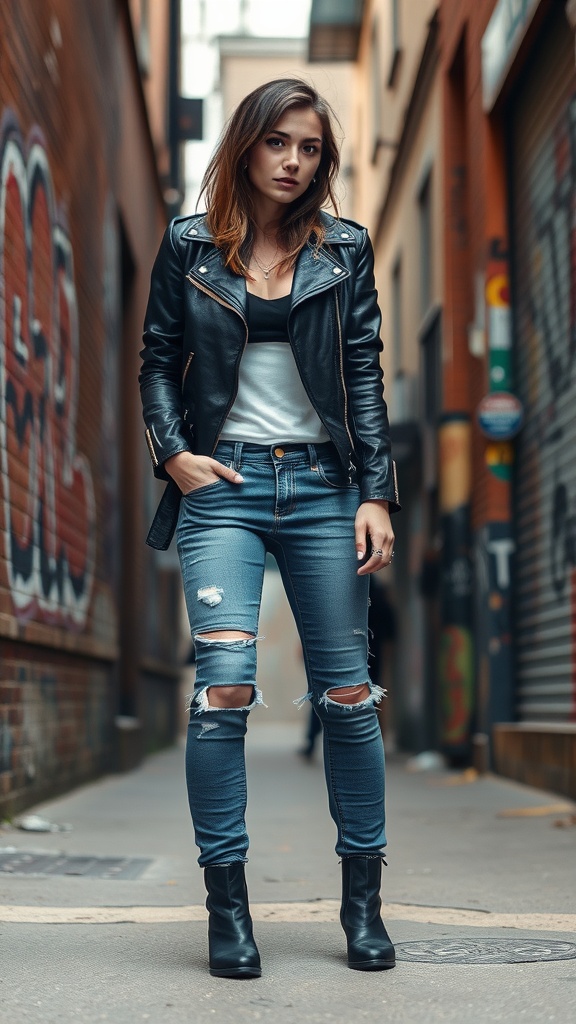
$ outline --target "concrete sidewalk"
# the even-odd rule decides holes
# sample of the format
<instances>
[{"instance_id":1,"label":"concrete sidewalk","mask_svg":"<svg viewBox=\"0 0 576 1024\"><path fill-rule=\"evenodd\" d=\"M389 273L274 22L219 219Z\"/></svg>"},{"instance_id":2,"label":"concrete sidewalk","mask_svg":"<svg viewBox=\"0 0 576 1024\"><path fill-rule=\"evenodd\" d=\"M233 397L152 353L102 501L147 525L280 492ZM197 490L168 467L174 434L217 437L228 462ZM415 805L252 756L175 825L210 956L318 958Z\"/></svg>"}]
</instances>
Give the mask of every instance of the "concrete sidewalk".
<instances>
[{"instance_id":1,"label":"concrete sidewalk","mask_svg":"<svg viewBox=\"0 0 576 1024\"><path fill-rule=\"evenodd\" d=\"M410 774L403 759L388 759L389 866L384 874L385 919L402 958L394 971L371 974L350 971L346 966L344 937L337 920L340 875L320 762L308 764L297 756L301 727L257 724L253 715L249 737L250 800L247 820L252 839L248 879L264 973L261 979L238 982L210 978L207 972L205 897L188 815L180 747L157 755L130 775L109 777L33 810L55 823L70 823L73 831L54 833L0 832L0 847L31 852L145 858L150 862L136 879L0 874L1 1017L12 1024L34 1021L195 1022L378 1022L567 1022L576 1019L576 959L549 959L561 943L576 943L576 829L568 801L491 776L480 778L448 772ZM511 940L517 955L542 958L535 962L505 963L470 962L496 953ZM448 963L449 944L456 940L467 963ZM414 942L427 942L432 964L413 959L424 952Z\"/></svg>"}]
</instances>

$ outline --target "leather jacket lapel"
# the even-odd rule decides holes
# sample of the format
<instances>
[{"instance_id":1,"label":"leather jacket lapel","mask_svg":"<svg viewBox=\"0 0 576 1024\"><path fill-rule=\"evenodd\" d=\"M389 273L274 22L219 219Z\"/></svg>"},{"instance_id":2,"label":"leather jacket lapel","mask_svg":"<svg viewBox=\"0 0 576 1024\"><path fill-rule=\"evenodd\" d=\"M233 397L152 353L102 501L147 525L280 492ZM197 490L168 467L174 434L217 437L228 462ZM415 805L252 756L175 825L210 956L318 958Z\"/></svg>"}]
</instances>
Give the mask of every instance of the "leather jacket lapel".
<instances>
[{"instance_id":1,"label":"leather jacket lapel","mask_svg":"<svg viewBox=\"0 0 576 1024\"><path fill-rule=\"evenodd\" d=\"M233 273L224 266L221 253L212 244L212 250L203 254L201 258L197 259L188 272L188 276L194 279L200 287L214 294L233 307L246 322L246 307L247 303L245 279Z\"/></svg>"},{"instance_id":2,"label":"leather jacket lapel","mask_svg":"<svg viewBox=\"0 0 576 1024\"><path fill-rule=\"evenodd\" d=\"M331 254L322 249L316 252L312 244L308 244L303 248L298 257L296 264L292 292L291 310L306 298L333 287L351 275L348 269Z\"/></svg>"}]
</instances>

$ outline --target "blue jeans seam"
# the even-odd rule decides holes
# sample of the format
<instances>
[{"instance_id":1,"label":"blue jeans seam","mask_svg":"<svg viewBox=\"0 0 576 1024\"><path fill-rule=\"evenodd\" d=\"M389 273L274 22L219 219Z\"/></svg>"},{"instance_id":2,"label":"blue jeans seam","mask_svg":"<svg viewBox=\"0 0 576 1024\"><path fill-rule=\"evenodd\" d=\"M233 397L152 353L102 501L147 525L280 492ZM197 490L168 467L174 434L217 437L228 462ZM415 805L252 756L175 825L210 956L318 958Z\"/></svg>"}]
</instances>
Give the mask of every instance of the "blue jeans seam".
<instances>
[{"instance_id":1,"label":"blue jeans seam","mask_svg":"<svg viewBox=\"0 0 576 1024\"><path fill-rule=\"evenodd\" d=\"M296 493L294 467L288 466L284 468L283 472L289 474L290 505L287 507L280 513L275 512L274 519L274 533L276 533L284 518L294 512L296 508ZM276 475L276 484L278 484L278 475ZM277 501L275 507L276 509L278 505Z\"/></svg>"},{"instance_id":2,"label":"blue jeans seam","mask_svg":"<svg viewBox=\"0 0 576 1024\"><path fill-rule=\"evenodd\" d=\"M332 747L330 733L324 726L325 730L326 742L328 750L328 760L329 764L331 785L333 797L338 810L339 821L338 832L339 830L338 845L345 844L346 840L345 835L345 821L340 801L334 779L334 770L332 756Z\"/></svg>"}]
</instances>

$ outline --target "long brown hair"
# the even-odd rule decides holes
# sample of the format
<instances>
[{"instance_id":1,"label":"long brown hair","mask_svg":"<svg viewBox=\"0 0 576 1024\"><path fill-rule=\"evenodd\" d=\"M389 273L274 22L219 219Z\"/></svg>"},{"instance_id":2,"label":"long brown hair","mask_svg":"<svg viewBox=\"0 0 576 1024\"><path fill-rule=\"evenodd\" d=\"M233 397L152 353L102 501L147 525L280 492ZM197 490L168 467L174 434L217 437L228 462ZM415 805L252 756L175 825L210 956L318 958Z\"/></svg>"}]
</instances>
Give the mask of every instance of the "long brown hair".
<instances>
[{"instance_id":1,"label":"long brown hair","mask_svg":"<svg viewBox=\"0 0 576 1024\"><path fill-rule=\"evenodd\" d=\"M298 107L308 107L317 114L322 126L322 141L320 162L315 174L315 180L302 195L287 206L277 234L277 241L287 254L281 268L293 265L300 250L313 234L316 246L321 246L325 234L320 217L321 207L330 204L338 212L334 187L339 168L339 151L333 127L334 113L329 105L311 85L297 78L276 79L257 88L243 99L229 119L203 178L200 195L205 195L207 210L207 223L217 247L223 251L226 265L237 274L250 278L248 267L254 241L253 191L245 169L248 151L269 133L287 110Z\"/></svg>"}]
</instances>

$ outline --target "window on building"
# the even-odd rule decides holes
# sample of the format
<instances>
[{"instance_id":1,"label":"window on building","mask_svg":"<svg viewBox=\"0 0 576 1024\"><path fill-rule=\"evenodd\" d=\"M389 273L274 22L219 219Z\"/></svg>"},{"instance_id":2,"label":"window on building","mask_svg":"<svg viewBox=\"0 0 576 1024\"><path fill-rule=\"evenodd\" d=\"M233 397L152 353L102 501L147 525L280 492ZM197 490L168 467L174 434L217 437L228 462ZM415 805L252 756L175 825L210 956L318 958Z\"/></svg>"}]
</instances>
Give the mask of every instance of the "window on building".
<instances>
[{"instance_id":1,"label":"window on building","mask_svg":"<svg viewBox=\"0 0 576 1024\"><path fill-rule=\"evenodd\" d=\"M390 0L390 18L391 40L391 49L390 64L387 81L388 88L394 88L396 84L402 49L400 39L400 0Z\"/></svg>"},{"instance_id":2,"label":"window on building","mask_svg":"<svg viewBox=\"0 0 576 1024\"><path fill-rule=\"evenodd\" d=\"M428 170L418 196L420 248L420 311L423 317L428 311L432 301L432 227L431 192L431 172Z\"/></svg>"}]
</instances>

